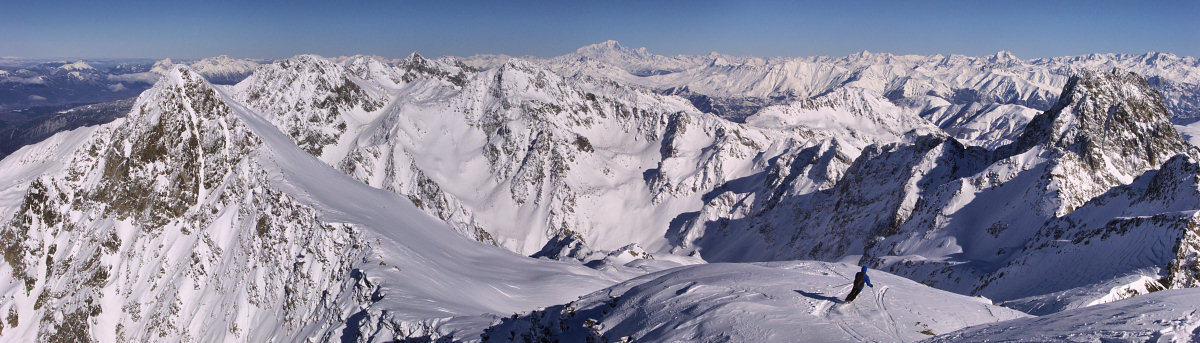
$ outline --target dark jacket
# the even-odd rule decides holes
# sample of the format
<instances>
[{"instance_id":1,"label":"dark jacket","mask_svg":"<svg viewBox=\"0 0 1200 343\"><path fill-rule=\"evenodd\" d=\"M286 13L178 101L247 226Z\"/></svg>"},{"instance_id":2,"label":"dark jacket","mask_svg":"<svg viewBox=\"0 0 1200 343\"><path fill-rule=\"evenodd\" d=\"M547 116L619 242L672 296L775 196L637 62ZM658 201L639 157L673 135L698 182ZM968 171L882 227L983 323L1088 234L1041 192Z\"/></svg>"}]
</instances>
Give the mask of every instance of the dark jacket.
<instances>
[{"instance_id":1,"label":"dark jacket","mask_svg":"<svg viewBox=\"0 0 1200 343\"><path fill-rule=\"evenodd\" d=\"M866 273L867 271L867 267L863 266L861 271L855 274L855 277L853 287L855 289L862 289L864 282L868 286L873 287L870 281L869 277Z\"/></svg>"}]
</instances>

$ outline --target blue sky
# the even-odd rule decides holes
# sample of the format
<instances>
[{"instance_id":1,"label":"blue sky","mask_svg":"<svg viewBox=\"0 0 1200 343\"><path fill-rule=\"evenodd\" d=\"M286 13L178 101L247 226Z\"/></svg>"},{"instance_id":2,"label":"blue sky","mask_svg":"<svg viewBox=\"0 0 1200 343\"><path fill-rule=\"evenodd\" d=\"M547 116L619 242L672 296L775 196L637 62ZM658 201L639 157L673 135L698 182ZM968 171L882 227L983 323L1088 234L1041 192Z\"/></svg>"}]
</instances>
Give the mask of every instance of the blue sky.
<instances>
[{"instance_id":1,"label":"blue sky","mask_svg":"<svg viewBox=\"0 0 1200 343\"><path fill-rule=\"evenodd\" d=\"M862 50L903 54L949 54L984 55L1007 49L1024 58L1076 55L1097 52L1136 53L1155 51L1200 57L1200 2L1196 1L819 1L403 1L122 1L41 1L7 0L0 7L0 56L43 57L97 57L196 58L224 54L236 57L279 58L307 52L328 56L362 54L402 57L413 51L430 56L499 53L514 55L557 56L582 46L614 38L629 47L643 47L657 54L703 54L713 51L734 55L771 56L845 55Z\"/></svg>"}]
</instances>

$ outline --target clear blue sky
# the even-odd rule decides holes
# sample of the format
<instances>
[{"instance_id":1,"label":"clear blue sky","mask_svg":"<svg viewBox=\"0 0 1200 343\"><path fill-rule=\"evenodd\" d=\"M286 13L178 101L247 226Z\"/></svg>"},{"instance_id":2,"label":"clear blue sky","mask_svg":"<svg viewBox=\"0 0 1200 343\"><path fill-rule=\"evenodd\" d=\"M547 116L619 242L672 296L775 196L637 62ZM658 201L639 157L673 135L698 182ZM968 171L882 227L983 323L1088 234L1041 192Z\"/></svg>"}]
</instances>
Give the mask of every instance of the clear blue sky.
<instances>
[{"instance_id":1,"label":"clear blue sky","mask_svg":"<svg viewBox=\"0 0 1200 343\"><path fill-rule=\"evenodd\" d=\"M0 56L43 57L101 57L194 58L225 54L236 57L279 58L307 52L328 56L363 54L402 57L414 51L430 56L499 53L514 55L557 56L584 45L614 39L629 47L646 47L652 52L665 55L719 52L733 55L774 56L846 55L861 50L896 53L984 55L1007 49L1023 59L1099 52L1138 53L1157 51L1200 57L1200 1L970 1L715 1L327 1L44 1L6 0L0 6Z\"/></svg>"}]
</instances>

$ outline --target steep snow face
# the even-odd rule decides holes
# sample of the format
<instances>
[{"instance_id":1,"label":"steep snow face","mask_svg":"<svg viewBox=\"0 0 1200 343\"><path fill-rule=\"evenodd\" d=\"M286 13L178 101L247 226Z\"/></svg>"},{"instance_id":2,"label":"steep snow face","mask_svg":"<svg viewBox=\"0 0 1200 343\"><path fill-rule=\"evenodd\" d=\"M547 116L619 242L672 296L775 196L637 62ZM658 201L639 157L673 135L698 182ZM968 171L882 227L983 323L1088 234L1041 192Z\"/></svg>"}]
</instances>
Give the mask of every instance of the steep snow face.
<instances>
[{"instance_id":1,"label":"steep snow face","mask_svg":"<svg viewBox=\"0 0 1200 343\"><path fill-rule=\"evenodd\" d=\"M1023 295L1044 294L1010 301L1008 305L1036 314L1043 314L1121 299L1159 289L1200 287L1200 233L1196 213L1200 206L1200 166L1191 157L1181 154L1164 163L1160 169L1148 171L1130 184L1114 188L1069 214L1049 221L1025 245L1020 255L991 275L977 288L978 292L995 298L1008 299ZM1103 287L1094 287L1098 280L1110 285Z\"/></svg>"},{"instance_id":2,"label":"steep snow face","mask_svg":"<svg viewBox=\"0 0 1200 343\"><path fill-rule=\"evenodd\" d=\"M440 93L401 93L375 142L386 147L355 150L341 166L355 175L366 176L368 171L383 171L372 184L417 198L416 202L433 204L439 216L463 224L465 233L525 254L540 252L551 240L569 241L607 250L616 249L637 241L653 251L663 248L662 231L676 214L702 191L737 175L757 152L771 145L764 134L700 114L679 99L630 90L616 85L565 79L533 63L515 60L499 68L473 75L461 88L451 87ZM727 152L701 153L708 146ZM547 250L546 254L558 256L560 252Z\"/></svg>"},{"instance_id":3,"label":"steep snow face","mask_svg":"<svg viewBox=\"0 0 1200 343\"><path fill-rule=\"evenodd\" d=\"M335 145L350 125L359 125L374 119L374 112L380 110L389 98L381 89L365 88L353 80L353 74L344 67L318 56L310 55L301 55L265 66L235 86L233 91L237 99L266 115L279 129L289 135L302 148L316 156L322 156L327 153L326 148ZM335 160L341 153L331 150L328 158ZM379 81L392 81L385 76ZM364 70L360 67L354 70Z\"/></svg>"},{"instance_id":4,"label":"steep snow face","mask_svg":"<svg viewBox=\"0 0 1200 343\"><path fill-rule=\"evenodd\" d=\"M751 342L783 342L787 341L856 342L868 341L913 342L966 327L1029 317L1020 312L993 305L985 299L968 297L938 290L883 272L868 272L875 287L867 289L852 303L842 301L851 288L849 284L858 268L852 265L817 262L775 262L758 264L712 264L682 267L642 276L590 294L568 304L551 307L513 318L506 318L482 335L483 342L567 341L652 342L714 341Z\"/></svg>"},{"instance_id":5,"label":"steep snow face","mask_svg":"<svg viewBox=\"0 0 1200 343\"><path fill-rule=\"evenodd\" d=\"M483 316L478 331L496 314L558 303L665 264L646 263L636 268L611 268L604 273L576 264L534 260L467 240L392 193L370 188L319 162L261 116L209 84L185 66L175 66L155 87L141 96L128 117L100 127L63 133L44 143L25 148L6 160L2 183L23 191L5 190L0 198L5 222L0 234L5 263L0 266L0 290L8 300L0 308L5 318L0 336L7 340L96 340L100 341L197 340L380 340L422 334L444 318Z\"/></svg>"},{"instance_id":6,"label":"steep snow face","mask_svg":"<svg viewBox=\"0 0 1200 343\"><path fill-rule=\"evenodd\" d=\"M980 342L989 341L1022 342L1072 341L1084 342L1131 341L1160 342L1194 342L1200 340L1200 313L1195 309L1200 308L1200 289L1162 291L1118 302L1073 310L1032 318L1025 318L971 327L933 338L928 342Z\"/></svg>"}]
</instances>

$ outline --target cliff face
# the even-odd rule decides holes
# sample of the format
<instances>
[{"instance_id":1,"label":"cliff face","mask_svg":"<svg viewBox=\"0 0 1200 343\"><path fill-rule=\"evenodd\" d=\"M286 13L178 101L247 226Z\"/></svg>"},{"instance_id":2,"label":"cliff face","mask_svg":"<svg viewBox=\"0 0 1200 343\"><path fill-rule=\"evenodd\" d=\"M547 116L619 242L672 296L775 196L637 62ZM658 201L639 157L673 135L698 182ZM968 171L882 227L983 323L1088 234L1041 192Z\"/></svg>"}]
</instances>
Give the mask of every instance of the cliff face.
<instances>
[{"instance_id":1,"label":"cliff face","mask_svg":"<svg viewBox=\"0 0 1200 343\"><path fill-rule=\"evenodd\" d=\"M358 254L355 231L347 227L319 222L315 210L272 188L266 170L252 155L262 144L220 95L190 69L176 65L154 88L139 97L130 116L100 128L74 150L58 152L67 162L60 171L34 179L2 231L5 260L13 277L4 292L12 300L6 310L10 319L4 334L42 340L158 340L166 337L199 338L218 332L244 339L266 338L269 333L256 328L263 323L274 323L279 337L302 337L306 330L336 324L338 299L348 297L353 285L343 272ZM296 253L311 257L296 261Z\"/></svg>"}]
</instances>

